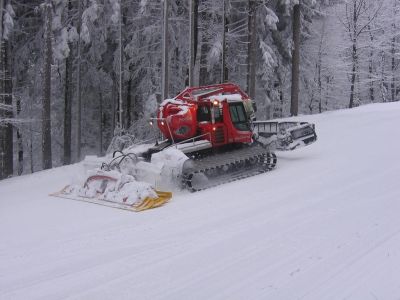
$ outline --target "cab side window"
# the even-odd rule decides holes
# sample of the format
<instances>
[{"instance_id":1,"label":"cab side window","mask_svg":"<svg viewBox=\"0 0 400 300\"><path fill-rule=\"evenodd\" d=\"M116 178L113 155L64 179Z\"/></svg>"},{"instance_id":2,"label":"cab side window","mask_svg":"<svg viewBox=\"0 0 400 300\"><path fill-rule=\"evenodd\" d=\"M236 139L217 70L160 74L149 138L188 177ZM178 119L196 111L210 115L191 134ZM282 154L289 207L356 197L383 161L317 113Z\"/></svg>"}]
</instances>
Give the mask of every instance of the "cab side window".
<instances>
[{"instance_id":1,"label":"cab side window","mask_svg":"<svg viewBox=\"0 0 400 300\"><path fill-rule=\"evenodd\" d=\"M211 114L209 106L199 106L197 112L197 116L198 122L202 122L206 121L210 122L211 120Z\"/></svg>"}]
</instances>

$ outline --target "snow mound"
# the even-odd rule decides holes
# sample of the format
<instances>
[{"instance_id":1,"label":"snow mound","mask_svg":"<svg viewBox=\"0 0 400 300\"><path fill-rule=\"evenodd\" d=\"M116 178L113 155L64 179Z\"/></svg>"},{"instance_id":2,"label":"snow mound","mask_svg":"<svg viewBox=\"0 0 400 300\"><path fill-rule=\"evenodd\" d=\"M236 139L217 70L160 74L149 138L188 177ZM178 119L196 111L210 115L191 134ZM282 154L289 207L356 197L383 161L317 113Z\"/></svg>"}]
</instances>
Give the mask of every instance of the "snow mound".
<instances>
[{"instance_id":1,"label":"snow mound","mask_svg":"<svg viewBox=\"0 0 400 300\"><path fill-rule=\"evenodd\" d=\"M173 147L169 147L164 150L157 153L153 154L151 159L151 163L156 165L160 167L160 168L165 167L178 168L176 169L182 170L183 163L189 158L181 151L180 150Z\"/></svg>"},{"instance_id":2,"label":"snow mound","mask_svg":"<svg viewBox=\"0 0 400 300\"><path fill-rule=\"evenodd\" d=\"M189 158L181 151L173 147L170 147L152 155L151 160L151 165L160 170L159 178L156 183L157 188L162 189L172 190L176 190L179 186L179 179L182 172L183 164Z\"/></svg>"}]
</instances>

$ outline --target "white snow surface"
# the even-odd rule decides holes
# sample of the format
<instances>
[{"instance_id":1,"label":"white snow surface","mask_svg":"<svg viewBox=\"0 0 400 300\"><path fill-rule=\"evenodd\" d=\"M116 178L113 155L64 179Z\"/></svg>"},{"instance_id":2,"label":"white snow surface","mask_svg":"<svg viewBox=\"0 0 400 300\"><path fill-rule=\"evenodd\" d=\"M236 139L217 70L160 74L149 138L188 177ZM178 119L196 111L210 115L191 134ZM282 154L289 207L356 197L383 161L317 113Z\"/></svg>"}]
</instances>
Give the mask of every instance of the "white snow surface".
<instances>
[{"instance_id":1,"label":"white snow surface","mask_svg":"<svg viewBox=\"0 0 400 300\"><path fill-rule=\"evenodd\" d=\"M171 202L160 208L137 213L47 196L62 187L78 174L79 164L45 171L0 182L0 299L319 299L400 299L400 159L400 103L370 105L359 108L295 118L315 123L319 140L312 145L290 153L278 153L278 165L274 171L193 194L183 191L175 193Z\"/></svg>"}]
</instances>

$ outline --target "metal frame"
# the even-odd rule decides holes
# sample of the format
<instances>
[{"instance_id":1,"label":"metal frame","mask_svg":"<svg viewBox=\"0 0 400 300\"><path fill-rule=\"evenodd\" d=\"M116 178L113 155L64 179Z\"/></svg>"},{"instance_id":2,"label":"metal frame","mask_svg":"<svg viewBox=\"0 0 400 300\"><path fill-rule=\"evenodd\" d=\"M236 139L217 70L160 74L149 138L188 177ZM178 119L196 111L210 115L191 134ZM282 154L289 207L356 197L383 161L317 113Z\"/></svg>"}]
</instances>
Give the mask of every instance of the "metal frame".
<instances>
[{"instance_id":1,"label":"metal frame","mask_svg":"<svg viewBox=\"0 0 400 300\"><path fill-rule=\"evenodd\" d=\"M177 145L182 145L180 144L188 143L190 140L194 146L195 141L202 137L207 136L209 136L210 142L211 143L212 143L211 138L212 140L211 132L210 132L200 135L184 140L177 143L175 141L173 138L170 128L168 123L167 123L165 118L151 118L148 120L153 121L161 121L166 123L164 124L166 124L172 140L172 144L168 147L175 146L176 149L177 147Z\"/></svg>"},{"instance_id":2,"label":"metal frame","mask_svg":"<svg viewBox=\"0 0 400 300\"><path fill-rule=\"evenodd\" d=\"M167 126L168 130L172 140L172 143L175 144L175 142L170 128L168 123L165 118L150 118L150 121L154 121L152 120L164 122Z\"/></svg>"}]
</instances>

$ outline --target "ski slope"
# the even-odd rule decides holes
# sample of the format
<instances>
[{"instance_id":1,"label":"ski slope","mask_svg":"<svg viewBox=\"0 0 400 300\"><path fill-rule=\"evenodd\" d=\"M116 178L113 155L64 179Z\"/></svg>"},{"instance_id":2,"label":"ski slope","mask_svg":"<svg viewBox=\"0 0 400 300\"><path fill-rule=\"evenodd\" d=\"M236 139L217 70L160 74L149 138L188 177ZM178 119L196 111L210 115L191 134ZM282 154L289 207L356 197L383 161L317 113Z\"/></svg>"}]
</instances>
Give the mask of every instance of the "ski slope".
<instances>
[{"instance_id":1,"label":"ski slope","mask_svg":"<svg viewBox=\"0 0 400 300\"><path fill-rule=\"evenodd\" d=\"M139 213L133 213L90 204L46 196L58 190L77 176L79 165L58 168L0 182L0 299L291 299L400 299L400 103L370 105L354 109L298 118L316 124L319 140L311 146L289 153L278 153L278 165L274 171L193 194L185 192L176 193L170 203L160 208Z\"/></svg>"}]
</instances>

